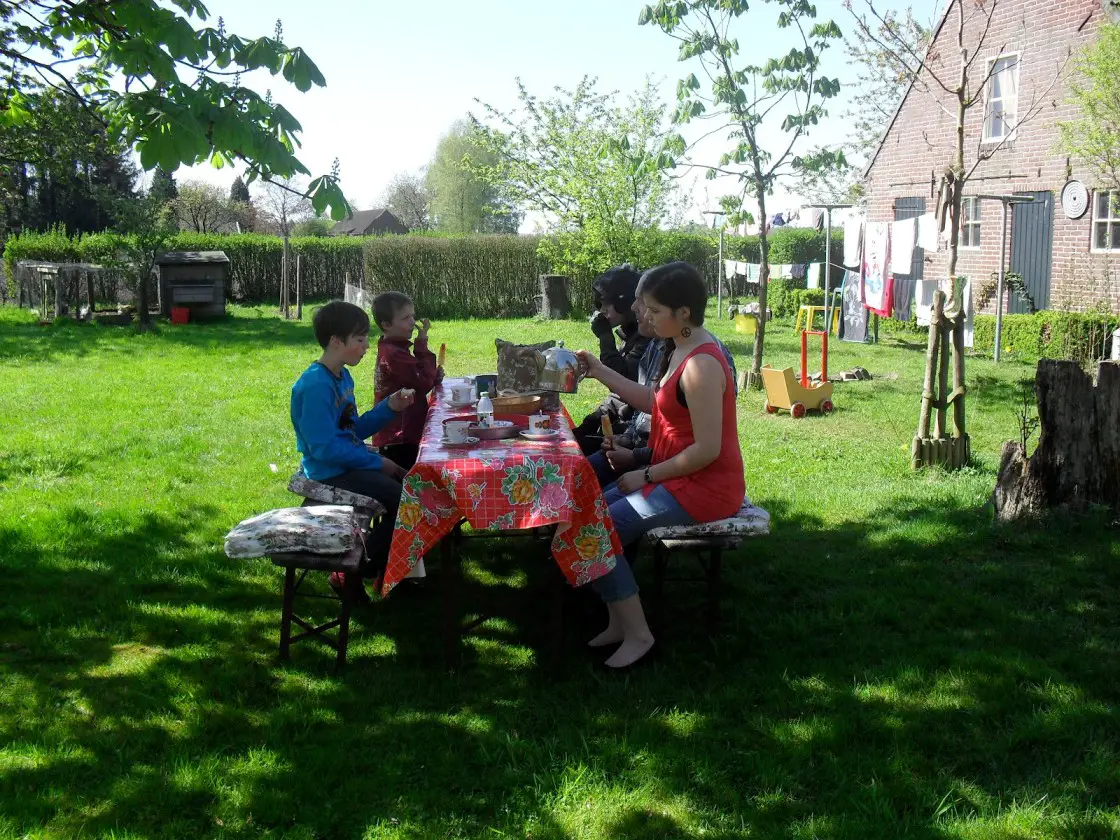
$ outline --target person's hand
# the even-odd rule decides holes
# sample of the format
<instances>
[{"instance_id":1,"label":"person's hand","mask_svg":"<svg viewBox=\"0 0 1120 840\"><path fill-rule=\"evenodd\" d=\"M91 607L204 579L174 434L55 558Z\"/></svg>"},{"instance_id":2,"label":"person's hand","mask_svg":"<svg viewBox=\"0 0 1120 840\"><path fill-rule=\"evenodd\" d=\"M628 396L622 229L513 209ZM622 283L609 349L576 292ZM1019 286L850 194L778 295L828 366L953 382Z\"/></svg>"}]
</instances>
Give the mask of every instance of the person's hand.
<instances>
[{"instance_id":1,"label":"person's hand","mask_svg":"<svg viewBox=\"0 0 1120 840\"><path fill-rule=\"evenodd\" d=\"M393 478L400 480L405 476L406 472L402 467L387 457L382 456L381 471Z\"/></svg>"},{"instance_id":2,"label":"person's hand","mask_svg":"<svg viewBox=\"0 0 1120 840\"><path fill-rule=\"evenodd\" d=\"M638 490L645 485L644 470L632 470L625 473L618 479L617 484L618 488L623 492L628 494Z\"/></svg>"},{"instance_id":3,"label":"person's hand","mask_svg":"<svg viewBox=\"0 0 1120 840\"><path fill-rule=\"evenodd\" d=\"M438 385L443 381L445 373L444 369L441 365L437 367L436 375L435 384Z\"/></svg>"},{"instance_id":4,"label":"person's hand","mask_svg":"<svg viewBox=\"0 0 1120 840\"><path fill-rule=\"evenodd\" d=\"M600 448L604 452L619 448L631 449L629 439L624 435L615 435L610 438L604 438Z\"/></svg>"},{"instance_id":5,"label":"person's hand","mask_svg":"<svg viewBox=\"0 0 1120 840\"><path fill-rule=\"evenodd\" d=\"M610 449L606 454L607 461L616 472L622 472L631 469L634 465L636 460L635 455L633 450L625 448ZM644 483L644 470L641 474Z\"/></svg>"},{"instance_id":6,"label":"person's hand","mask_svg":"<svg viewBox=\"0 0 1120 840\"><path fill-rule=\"evenodd\" d=\"M593 333L597 338L601 338L611 333L612 328L609 320L603 312L599 311L590 319L590 327Z\"/></svg>"},{"instance_id":7,"label":"person's hand","mask_svg":"<svg viewBox=\"0 0 1120 840\"><path fill-rule=\"evenodd\" d=\"M415 394L414 389L406 389L402 388L390 395L388 399L389 407L395 412L400 412L409 406L414 402Z\"/></svg>"},{"instance_id":8,"label":"person's hand","mask_svg":"<svg viewBox=\"0 0 1120 840\"><path fill-rule=\"evenodd\" d=\"M416 324L418 330L417 339L422 339L426 340L430 326L430 321L428 318L424 318Z\"/></svg>"},{"instance_id":9,"label":"person's hand","mask_svg":"<svg viewBox=\"0 0 1120 840\"><path fill-rule=\"evenodd\" d=\"M596 355L586 350L578 350L576 353L580 360L581 364L586 371L585 376L594 379L599 379L604 367L602 363Z\"/></svg>"}]
</instances>

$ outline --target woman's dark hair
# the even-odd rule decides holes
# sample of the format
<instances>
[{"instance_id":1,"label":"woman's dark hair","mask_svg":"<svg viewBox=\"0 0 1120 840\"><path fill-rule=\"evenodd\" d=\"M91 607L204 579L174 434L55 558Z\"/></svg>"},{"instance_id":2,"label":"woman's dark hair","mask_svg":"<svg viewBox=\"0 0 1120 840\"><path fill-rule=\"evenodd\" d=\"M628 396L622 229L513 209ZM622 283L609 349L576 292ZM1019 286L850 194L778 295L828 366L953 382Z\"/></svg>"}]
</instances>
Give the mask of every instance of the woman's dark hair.
<instances>
[{"instance_id":1,"label":"woman's dark hair","mask_svg":"<svg viewBox=\"0 0 1120 840\"><path fill-rule=\"evenodd\" d=\"M335 300L326 304L317 310L313 318L313 329L317 340L322 348L326 349L332 337L338 337L343 343L355 335L368 335L370 327L369 317L362 307L343 301Z\"/></svg>"},{"instance_id":2,"label":"woman's dark hair","mask_svg":"<svg viewBox=\"0 0 1120 840\"><path fill-rule=\"evenodd\" d=\"M604 303L611 303L616 311L624 315L630 311L641 275L631 264L627 263L609 269L595 279L592 284L593 300L596 309L600 309Z\"/></svg>"},{"instance_id":3,"label":"woman's dark hair","mask_svg":"<svg viewBox=\"0 0 1120 840\"><path fill-rule=\"evenodd\" d=\"M707 286L696 268L686 262L678 261L648 269L641 277L639 288L641 294L650 296L662 305L675 310L684 307L689 307L691 323L697 326L703 325L708 295Z\"/></svg>"},{"instance_id":4,"label":"woman's dark hair","mask_svg":"<svg viewBox=\"0 0 1120 840\"><path fill-rule=\"evenodd\" d=\"M708 295L706 284L696 268L681 260L649 269L641 276L636 293L650 296L659 303L674 310L686 306L690 308L690 321L698 326L703 324ZM676 346L675 340L671 338L666 340L661 364L655 381L659 383L666 373Z\"/></svg>"}]
</instances>

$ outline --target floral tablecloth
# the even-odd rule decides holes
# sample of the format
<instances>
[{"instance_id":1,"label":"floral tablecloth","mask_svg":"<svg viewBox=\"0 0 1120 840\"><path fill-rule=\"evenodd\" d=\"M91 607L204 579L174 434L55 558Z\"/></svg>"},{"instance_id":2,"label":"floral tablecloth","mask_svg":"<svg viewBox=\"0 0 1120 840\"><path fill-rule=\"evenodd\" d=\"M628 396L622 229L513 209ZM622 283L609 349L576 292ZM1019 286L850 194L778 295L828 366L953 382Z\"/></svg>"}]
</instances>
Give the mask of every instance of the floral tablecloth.
<instances>
[{"instance_id":1,"label":"floral tablecloth","mask_svg":"<svg viewBox=\"0 0 1120 840\"><path fill-rule=\"evenodd\" d=\"M559 524L552 543L552 553L564 575L576 587L610 572L621 547L595 474L574 439L570 421L563 409L553 413L552 424L562 434L548 441L532 441L521 438L479 442L466 447L451 447L441 443L445 419L474 417L473 410L449 407L450 386L463 380L448 380L438 387L433 396L417 461L406 477L381 594L387 594L439 540L465 518L475 529L508 530Z\"/></svg>"}]
</instances>

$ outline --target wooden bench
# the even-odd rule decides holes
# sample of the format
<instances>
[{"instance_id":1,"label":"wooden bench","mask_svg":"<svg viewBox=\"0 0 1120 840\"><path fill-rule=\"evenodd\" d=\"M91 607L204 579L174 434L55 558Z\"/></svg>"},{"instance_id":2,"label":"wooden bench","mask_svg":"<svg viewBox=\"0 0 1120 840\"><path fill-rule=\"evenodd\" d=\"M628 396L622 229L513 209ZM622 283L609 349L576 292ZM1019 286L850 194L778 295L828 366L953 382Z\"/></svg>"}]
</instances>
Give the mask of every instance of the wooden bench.
<instances>
[{"instance_id":1,"label":"wooden bench","mask_svg":"<svg viewBox=\"0 0 1120 840\"><path fill-rule=\"evenodd\" d=\"M657 528L646 533L644 539L654 547L654 572L653 589L655 598L663 603L665 581L702 581L706 584L707 608L710 631L714 633L719 624L723 552L737 549L745 539L769 534L769 515L761 509L753 506L746 499L737 516L712 522ZM703 577L666 577L671 554L677 551L695 553L703 572Z\"/></svg>"},{"instance_id":2,"label":"wooden bench","mask_svg":"<svg viewBox=\"0 0 1120 840\"><path fill-rule=\"evenodd\" d=\"M346 554L281 553L271 555L272 562L286 570L284 588L279 653L281 660L289 659L291 645L305 639L315 639L337 651L336 664L340 667L345 664L349 633L349 622L353 604L365 599L361 579L361 570L367 559L364 544L359 544ZM304 499L304 504L350 505L358 515L363 532L368 532L370 524L385 512L382 505L370 497L316 482L297 472L290 481L287 489ZM303 598L337 600L341 603L337 618L318 626L294 613L294 605L296 596ZM342 590L327 596L300 591L307 574L312 571L339 572L343 577ZM292 623L303 629L298 635L292 636ZM337 640L326 634L338 627Z\"/></svg>"}]
</instances>

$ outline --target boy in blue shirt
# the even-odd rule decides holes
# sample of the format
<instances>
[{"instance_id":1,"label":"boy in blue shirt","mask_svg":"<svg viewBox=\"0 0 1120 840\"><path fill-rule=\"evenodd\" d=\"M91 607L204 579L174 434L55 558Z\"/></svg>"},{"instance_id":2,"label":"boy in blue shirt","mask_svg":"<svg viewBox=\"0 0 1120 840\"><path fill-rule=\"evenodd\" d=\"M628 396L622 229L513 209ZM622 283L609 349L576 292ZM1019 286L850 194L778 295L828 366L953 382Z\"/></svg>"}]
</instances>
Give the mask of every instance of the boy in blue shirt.
<instances>
[{"instance_id":1,"label":"boy in blue shirt","mask_svg":"<svg viewBox=\"0 0 1120 840\"><path fill-rule=\"evenodd\" d=\"M374 568L383 568L388 556L405 472L400 466L366 447L363 442L414 402L414 392L404 389L396 391L364 414L359 415L354 395L354 383L347 366L357 365L368 351L369 317L360 306L335 300L318 309L313 320L314 333L324 353L300 377L292 387L290 413L301 458L301 470L310 479L377 499L386 511L369 535L367 553ZM331 584L337 588L341 586L341 576L332 575Z\"/></svg>"}]
</instances>

